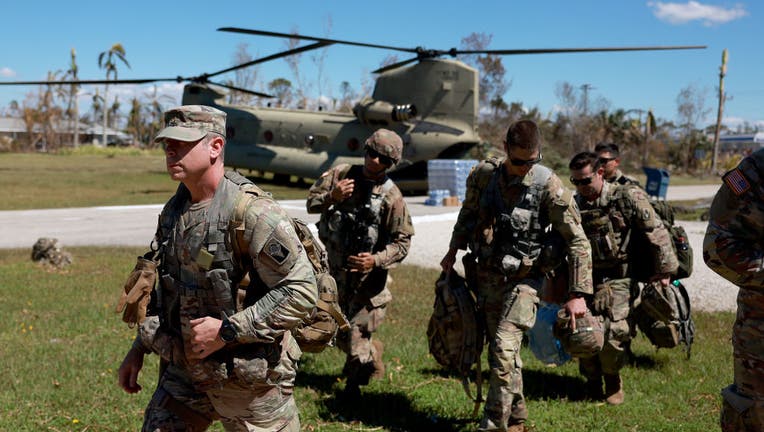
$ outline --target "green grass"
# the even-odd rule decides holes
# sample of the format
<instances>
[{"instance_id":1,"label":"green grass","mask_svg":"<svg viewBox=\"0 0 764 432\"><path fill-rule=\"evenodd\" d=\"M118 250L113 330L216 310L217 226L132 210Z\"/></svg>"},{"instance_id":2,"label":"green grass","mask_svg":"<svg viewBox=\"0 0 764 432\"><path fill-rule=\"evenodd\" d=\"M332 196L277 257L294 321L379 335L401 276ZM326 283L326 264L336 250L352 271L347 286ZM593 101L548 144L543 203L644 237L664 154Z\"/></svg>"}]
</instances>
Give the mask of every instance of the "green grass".
<instances>
[{"instance_id":1,"label":"green grass","mask_svg":"<svg viewBox=\"0 0 764 432\"><path fill-rule=\"evenodd\" d=\"M139 381L145 389L137 395L124 394L116 385L116 371L134 335L112 310L125 278L141 250L133 248L71 248L75 263L64 272L49 271L29 261L29 250L0 250L0 267L3 281L0 285L0 407L0 430L27 431L112 431L139 430L143 410L156 383L157 357L149 355ZM478 419L471 416L472 405L466 397L457 378L443 371L428 354L425 332L431 310L436 272L406 265L392 271L394 300L378 336L386 346L387 379L373 382L362 390L362 399L341 405L334 395L345 385L339 378L344 358L337 349L303 356L295 393L305 431L345 431L352 430L461 431L474 430ZM536 360L527 348L523 349L525 388L530 415L529 422L532 431L706 431L718 429L719 390L732 380L730 332L734 318L733 313L695 314L697 332L691 360L686 360L681 349L655 351L641 335L632 344L637 359L623 371L627 402L616 408L583 400L582 383L575 362L549 369ZM212 430L223 430L218 424Z\"/></svg>"},{"instance_id":2,"label":"green grass","mask_svg":"<svg viewBox=\"0 0 764 432\"><path fill-rule=\"evenodd\" d=\"M0 170L3 180L3 186L0 190L0 210L22 210L26 209L80 207L114 205L160 204L166 202L177 188L177 183L171 180L165 170L163 153L155 151L143 151L132 149L95 149L91 147L83 147L77 150L61 154L17 153L0 153ZM306 187L271 185L268 177L254 180L278 199L307 198Z\"/></svg>"}]
</instances>

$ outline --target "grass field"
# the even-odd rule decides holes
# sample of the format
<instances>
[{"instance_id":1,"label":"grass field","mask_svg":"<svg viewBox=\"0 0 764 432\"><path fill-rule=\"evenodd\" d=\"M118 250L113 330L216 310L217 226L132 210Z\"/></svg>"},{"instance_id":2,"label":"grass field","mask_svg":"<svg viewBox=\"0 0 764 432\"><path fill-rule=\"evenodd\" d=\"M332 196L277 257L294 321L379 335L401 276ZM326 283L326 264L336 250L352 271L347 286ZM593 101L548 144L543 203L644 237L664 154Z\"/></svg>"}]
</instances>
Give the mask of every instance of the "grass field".
<instances>
[{"instance_id":1,"label":"grass field","mask_svg":"<svg viewBox=\"0 0 764 432\"><path fill-rule=\"evenodd\" d=\"M3 186L0 190L0 210L16 210L117 205L162 204L174 193L177 186L166 174L163 154L158 151L149 152L134 149L82 147L78 150L64 154L14 153L0 153L0 172L3 176ZM271 174L253 180L279 199L303 199L307 197L307 185L299 186L294 185L286 186L273 184ZM719 178L703 178L676 176L671 178L672 185L719 183ZM560 173L561 178L570 187L567 173ZM645 185L645 175L637 175L641 182Z\"/></svg>"},{"instance_id":2,"label":"grass field","mask_svg":"<svg viewBox=\"0 0 764 432\"><path fill-rule=\"evenodd\" d=\"M63 271L50 271L29 261L29 250L0 250L0 317L0 431L116 431L139 430L143 410L156 383L157 357L148 357L140 382L145 389L137 395L124 394L116 385L116 371L134 335L112 310L122 285L140 250L133 248L71 248L75 264ZM471 416L472 405L463 392L459 380L440 369L428 352L425 333L433 299L434 282L438 272L404 265L392 272L394 299L378 337L386 343L385 359L389 375L363 389L360 400L341 405L335 395L345 385L339 378L344 358L337 349L303 356L295 393L305 431L473 431L479 419ZM681 349L655 351L641 335L633 343L635 359L623 372L627 403L614 407L583 400L582 383L575 362L551 369L538 362L526 347L523 351L525 386L531 431L718 431L719 390L732 380L730 332L734 317L731 313L695 314L697 332L691 360L686 360ZM223 430L218 424L212 430Z\"/></svg>"},{"instance_id":3,"label":"grass field","mask_svg":"<svg viewBox=\"0 0 764 432\"><path fill-rule=\"evenodd\" d=\"M93 206L116 205L162 204L176 191L177 185L166 173L163 154L157 151L149 152L127 149L100 149L90 150L85 147L76 154L0 153L0 172L3 178L3 186L0 190L0 210L18 210L46 208L86 207ZM308 195L305 187L284 186L267 183L267 177L263 187L278 199L289 199L304 198Z\"/></svg>"}]
</instances>

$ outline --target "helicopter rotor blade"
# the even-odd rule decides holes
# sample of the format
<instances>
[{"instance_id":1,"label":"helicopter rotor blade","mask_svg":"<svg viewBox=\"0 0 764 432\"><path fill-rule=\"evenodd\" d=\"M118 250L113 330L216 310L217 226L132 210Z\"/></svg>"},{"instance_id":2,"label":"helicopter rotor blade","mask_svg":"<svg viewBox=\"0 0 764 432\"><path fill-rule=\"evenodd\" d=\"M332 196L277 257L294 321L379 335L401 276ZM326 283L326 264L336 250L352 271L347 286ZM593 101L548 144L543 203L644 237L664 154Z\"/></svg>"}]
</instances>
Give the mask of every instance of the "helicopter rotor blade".
<instances>
[{"instance_id":1,"label":"helicopter rotor blade","mask_svg":"<svg viewBox=\"0 0 764 432\"><path fill-rule=\"evenodd\" d=\"M400 67L414 62L420 59L418 58L420 57L415 57L410 59L398 62L388 65L384 66L373 71L371 72L376 74L380 73Z\"/></svg>"},{"instance_id":2,"label":"helicopter rotor blade","mask_svg":"<svg viewBox=\"0 0 764 432\"><path fill-rule=\"evenodd\" d=\"M51 81L22 81L0 82L0 85L88 85L111 84L143 84L155 82L181 82L187 79L179 76L175 78L138 79L99 80L73 80Z\"/></svg>"},{"instance_id":3,"label":"helicopter rotor blade","mask_svg":"<svg viewBox=\"0 0 764 432\"><path fill-rule=\"evenodd\" d=\"M231 67L209 74L203 75L207 78L250 66L261 63L296 54L307 51L321 48L333 44L329 42L318 42L313 44L278 53L268 56L260 58L241 64Z\"/></svg>"},{"instance_id":4,"label":"helicopter rotor blade","mask_svg":"<svg viewBox=\"0 0 764 432\"><path fill-rule=\"evenodd\" d=\"M211 84L229 89L235 91L241 92L249 94L263 98L274 98L275 96L264 93L254 91L237 87L223 83L207 81Z\"/></svg>"},{"instance_id":5,"label":"helicopter rotor blade","mask_svg":"<svg viewBox=\"0 0 764 432\"><path fill-rule=\"evenodd\" d=\"M561 48L557 49L553 48L541 49L519 49L497 50L452 50L444 53L447 54L482 54L505 55L540 54L555 53L568 53L591 52L607 52L630 51L645 51L668 50L704 49L708 47L704 45L689 45L687 46L647 46L625 47L602 47L580 48Z\"/></svg>"},{"instance_id":6,"label":"helicopter rotor blade","mask_svg":"<svg viewBox=\"0 0 764 432\"><path fill-rule=\"evenodd\" d=\"M259 30L238 28L234 27L223 27L218 29L218 31L256 35L287 38L294 39L309 40L328 43L375 48L386 49L413 53L417 53L417 48L409 48L375 44L357 42L308 36L298 34L282 33Z\"/></svg>"}]
</instances>

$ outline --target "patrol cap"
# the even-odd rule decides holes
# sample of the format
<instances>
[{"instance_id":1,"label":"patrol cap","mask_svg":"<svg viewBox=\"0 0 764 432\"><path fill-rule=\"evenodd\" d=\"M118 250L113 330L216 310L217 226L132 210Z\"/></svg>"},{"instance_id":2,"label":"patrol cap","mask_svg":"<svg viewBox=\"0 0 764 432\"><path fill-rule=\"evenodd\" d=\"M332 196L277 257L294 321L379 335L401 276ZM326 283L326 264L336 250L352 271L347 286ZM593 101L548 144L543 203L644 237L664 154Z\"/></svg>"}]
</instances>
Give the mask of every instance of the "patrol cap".
<instances>
[{"instance_id":1,"label":"patrol cap","mask_svg":"<svg viewBox=\"0 0 764 432\"><path fill-rule=\"evenodd\" d=\"M378 129L365 141L365 145L375 150L381 154L390 158L397 164L401 158L403 145L402 140L398 134L392 131L385 129Z\"/></svg>"},{"instance_id":2,"label":"patrol cap","mask_svg":"<svg viewBox=\"0 0 764 432\"><path fill-rule=\"evenodd\" d=\"M159 142L167 138L187 142L197 141L204 137L209 131L225 137L225 133L226 113L218 109L212 107L201 105L184 105L172 108L164 112L164 128L159 132L154 141Z\"/></svg>"}]
</instances>

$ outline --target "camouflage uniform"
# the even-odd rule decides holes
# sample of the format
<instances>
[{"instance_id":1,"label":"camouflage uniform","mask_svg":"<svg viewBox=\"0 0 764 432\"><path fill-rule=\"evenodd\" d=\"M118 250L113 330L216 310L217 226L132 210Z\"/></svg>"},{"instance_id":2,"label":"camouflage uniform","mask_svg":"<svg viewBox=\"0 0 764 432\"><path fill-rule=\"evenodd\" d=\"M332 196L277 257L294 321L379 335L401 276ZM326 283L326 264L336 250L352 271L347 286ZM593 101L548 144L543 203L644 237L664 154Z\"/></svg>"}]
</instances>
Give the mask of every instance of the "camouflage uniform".
<instances>
[{"instance_id":1,"label":"camouflage uniform","mask_svg":"<svg viewBox=\"0 0 764 432\"><path fill-rule=\"evenodd\" d=\"M372 336L384 319L387 305L392 299L392 294L387 287L388 269L393 268L407 256L414 231L409 211L398 187L386 175L378 181L370 181L364 177L363 166L342 164L324 173L310 189L307 204L308 213L321 213L319 224L319 235L327 250L331 272L337 282L341 309L350 320L351 331L339 334L338 345L347 355L344 373L348 378L349 387L367 384L372 375L381 373L381 343L377 340L372 341ZM350 272L346 265L349 256L363 252L373 253L374 267L369 273ZM336 184L344 178L353 179L355 185L352 196L338 203L333 202L331 193Z\"/></svg>"},{"instance_id":2,"label":"camouflage uniform","mask_svg":"<svg viewBox=\"0 0 764 432\"><path fill-rule=\"evenodd\" d=\"M220 181L211 200L191 203L188 189L182 184L161 212L157 234L160 246L159 286L153 294L148 317L140 326L134 346L143 351L156 353L162 357L162 372L157 389L145 413L143 431L203 430L214 420L219 419L227 431L299 431L299 418L292 394L300 350L289 330L304 320L314 309L317 297L316 282L311 265L285 211L267 195L244 202L244 189L260 190L236 173L228 172ZM207 316L226 317L236 332L236 339L202 360L191 359L191 319ZM230 223L234 210L242 202L248 203L243 213L243 224L233 233ZM176 127L188 127L191 118L176 123Z\"/></svg>"},{"instance_id":3,"label":"camouflage uniform","mask_svg":"<svg viewBox=\"0 0 764 432\"><path fill-rule=\"evenodd\" d=\"M669 232L656 214L645 192L637 186L631 185L622 186L604 181L600 195L594 202L588 202L581 194L576 194L575 198L581 213L582 224L591 244L595 295L588 305L595 315L600 317L606 330L604 347L597 356L579 359L580 372L586 377L593 392L602 393L602 375L607 380L618 374L625 362L624 346L632 339L628 318L639 291L638 284L629 277L627 249L624 244L625 239L645 238L649 245L654 263L652 267L660 274L674 272L678 264Z\"/></svg>"},{"instance_id":4,"label":"camouflage uniform","mask_svg":"<svg viewBox=\"0 0 764 432\"><path fill-rule=\"evenodd\" d=\"M70 253L63 250L58 243L58 240L54 238L39 238L33 246L31 257L34 262L42 263L44 265L61 269L65 268L72 263L72 257Z\"/></svg>"},{"instance_id":5,"label":"camouflage uniform","mask_svg":"<svg viewBox=\"0 0 764 432\"><path fill-rule=\"evenodd\" d=\"M704 260L709 267L739 287L737 316L733 331L734 383L722 391L723 400L721 423L723 431L743 431L764 430L764 350L761 345L764 338L764 229L764 148L745 158L737 167L724 175L724 181L711 206L709 223L704 240Z\"/></svg>"},{"instance_id":6,"label":"camouflage uniform","mask_svg":"<svg viewBox=\"0 0 764 432\"><path fill-rule=\"evenodd\" d=\"M640 186L639 181L635 178L627 175L623 173L620 169L616 169L615 175L607 180L607 182L615 184L624 185L635 185Z\"/></svg>"},{"instance_id":7,"label":"camouflage uniform","mask_svg":"<svg viewBox=\"0 0 764 432\"><path fill-rule=\"evenodd\" d=\"M558 177L544 166L536 165L523 177L507 175L502 159L491 159L478 164L468 176L466 197L453 230L450 247L454 249L470 249L477 257L477 288L478 306L484 315L489 346L490 383L481 430L504 430L510 425L526 422L527 416L523 393L520 351L523 332L534 325L538 290L544 277L537 262L546 228L550 225L561 234L568 249L571 270L569 289L571 293L588 294L592 293L590 248L581 225L578 210L570 190L566 189Z\"/></svg>"}]
</instances>

